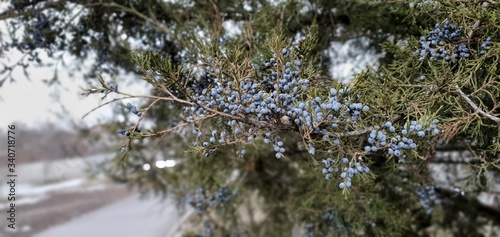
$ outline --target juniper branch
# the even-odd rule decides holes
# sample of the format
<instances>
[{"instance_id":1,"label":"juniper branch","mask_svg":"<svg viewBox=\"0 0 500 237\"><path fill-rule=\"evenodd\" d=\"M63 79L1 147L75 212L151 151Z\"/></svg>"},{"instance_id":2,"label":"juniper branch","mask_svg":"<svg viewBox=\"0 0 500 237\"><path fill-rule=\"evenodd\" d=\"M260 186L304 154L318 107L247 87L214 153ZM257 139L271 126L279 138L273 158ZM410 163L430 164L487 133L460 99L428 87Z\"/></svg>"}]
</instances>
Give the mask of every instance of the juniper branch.
<instances>
[{"instance_id":1,"label":"juniper branch","mask_svg":"<svg viewBox=\"0 0 500 237\"><path fill-rule=\"evenodd\" d=\"M485 112L478 107L458 86L455 86L456 89L460 96L474 109L475 113L477 113L481 115L498 123L500 123L500 118L494 116L490 114Z\"/></svg>"}]
</instances>

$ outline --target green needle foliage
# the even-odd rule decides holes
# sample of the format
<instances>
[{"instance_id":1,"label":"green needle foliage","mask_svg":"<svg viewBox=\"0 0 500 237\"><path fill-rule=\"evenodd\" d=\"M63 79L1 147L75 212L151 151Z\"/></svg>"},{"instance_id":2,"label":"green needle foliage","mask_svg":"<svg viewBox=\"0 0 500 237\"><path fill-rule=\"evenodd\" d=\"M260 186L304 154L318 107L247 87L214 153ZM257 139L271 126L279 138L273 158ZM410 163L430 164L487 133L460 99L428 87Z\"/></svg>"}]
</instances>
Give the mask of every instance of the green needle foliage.
<instances>
[{"instance_id":1,"label":"green needle foliage","mask_svg":"<svg viewBox=\"0 0 500 237\"><path fill-rule=\"evenodd\" d=\"M500 82L498 65L500 54L498 21L500 4L493 1L329 1L325 0L307 1L169 1L68 2L63 4L15 2L0 17L16 24L25 23L21 39L12 31L12 41L3 43L3 51L18 49L36 61L38 49L51 55L67 52L83 60L89 58L89 51L98 53L89 79L98 78L84 95L104 94L103 105L112 104L135 117L127 123L110 125L110 130L118 130L124 139L118 147L116 162L106 165L107 173L117 180L157 194L176 196L180 207L191 206L194 211L193 227L185 236L495 236L500 227L500 210L498 201L500 173ZM328 74L331 63L325 51L335 42L353 41L357 41L360 55L371 49L385 54L376 65L355 75L350 84L342 84ZM108 82L119 69L134 73L134 77L150 84L153 89L146 95L133 95L120 77ZM224 26L235 22L242 34L229 34ZM79 14L65 24L50 24L63 18L64 14ZM161 168L164 160L176 158L175 168ZM141 104L127 104L130 98L142 98ZM7 76L14 68L7 65L4 71ZM38 31L30 25L47 26ZM29 67L30 63L21 61L20 66Z\"/></svg>"}]
</instances>

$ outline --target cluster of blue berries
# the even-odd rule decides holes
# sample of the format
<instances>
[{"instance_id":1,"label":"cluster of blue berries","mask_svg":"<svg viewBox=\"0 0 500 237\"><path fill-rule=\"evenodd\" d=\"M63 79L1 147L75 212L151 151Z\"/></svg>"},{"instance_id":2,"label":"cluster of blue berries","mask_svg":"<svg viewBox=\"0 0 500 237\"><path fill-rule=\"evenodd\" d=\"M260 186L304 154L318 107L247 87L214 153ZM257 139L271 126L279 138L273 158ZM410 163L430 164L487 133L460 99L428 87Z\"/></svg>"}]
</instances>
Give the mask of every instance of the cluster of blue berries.
<instances>
[{"instance_id":1,"label":"cluster of blue berries","mask_svg":"<svg viewBox=\"0 0 500 237\"><path fill-rule=\"evenodd\" d=\"M282 53L285 59L283 65L279 65L275 55L265 62L262 72L256 79L248 78L238 81L213 72L212 67L206 67L205 75L213 80L211 87L198 90L194 90L190 105L184 107L184 117L187 122L202 119L216 110L234 117L226 121L227 126L223 132L212 131L210 135L205 137L201 128L193 129L193 135L199 137L193 146L202 145L205 149L204 154L206 158L214 153L216 146L232 143L236 141L251 142L258 138L257 132L262 133L264 139L264 143L272 145L275 152L275 158L279 159L283 157L286 150L283 142L278 135L272 134L261 129L254 131L255 125L267 125L279 126L286 130L296 129L302 132L310 132L322 135L324 140L330 140L329 133L339 128L341 124L346 122L355 127L357 122L364 111L371 110L368 106L358 102L359 97L351 95L349 88L330 88L326 93L326 98L304 96L303 92L307 91L310 84L309 80L301 78L300 71L302 64L300 60L290 58L290 50L284 49ZM369 172L368 168L355 162L348 166L342 166L345 170L343 175L344 181L340 186L344 188L350 188L352 176L360 172ZM332 167L333 159L325 167L327 180L332 178L331 171L339 168ZM315 144L308 140L308 151L313 157L316 153ZM241 150L236 154L241 157L246 154L246 150ZM340 139L334 139L333 144L340 145Z\"/></svg>"},{"instance_id":2,"label":"cluster of blue berries","mask_svg":"<svg viewBox=\"0 0 500 237\"><path fill-rule=\"evenodd\" d=\"M339 168L338 167L334 167L334 160L331 158L326 158L328 159L323 159L322 161L324 165L324 169L323 167L322 172L325 176L325 179L328 180L330 180L332 177L332 173L336 173L339 172Z\"/></svg>"},{"instance_id":3,"label":"cluster of blue berries","mask_svg":"<svg viewBox=\"0 0 500 237\"><path fill-rule=\"evenodd\" d=\"M386 140L386 136L383 130L372 130L369 135L368 142L370 145L364 147L365 152L374 152L378 151L379 147L385 147L387 144ZM388 130L394 133L395 129L392 125L391 122L387 122L385 125Z\"/></svg>"},{"instance_id":4,"label":"cluster of blue berries","mask_svg":"<svg viewBox=\"0 0 500 237\"><path fill-rule=\"evenodd\" d=\"M342 234L344 235L348 233L349 229L347 229L343 223L330 212L332 211L326 211L321 217L322 219L328 227L328 231L331 233L338 232L336 233Z\"/></svg>"},{"instance_id":5,"label":"cluster of blue berries","mask_svg":"<svg viewBox=\"0 0 500 237\"><path fill-rule=\"evenodd\" d=\"M237 196L237 189L235 189L232 191L231 191L226 187L222 187L216 191L213 195L208 198L208 201L209 207L214 207L214 206L218 207L223 204L227 203L231 200Z\"/></svg>"},{"instance_id":6,"label":"cluster of blue berries","mask_svg":"<svg viewBox=\"0 0 500 237\"><path fill-rule=\"evenodd\" d=\"M470 57L470 53L468 47L464 44L460 44L455 46L454 54L453 55L455 59L468 59Z\"/></svg>"},{"instance_id":7,"label":"cluster of blue berries","mask_svg":"<svg viewBox=\"0 0 500 237\"><path fill-rule=\"evenodd\" d=\"M487 49L489 49L491 45L491 37L487 37L485 41L480 45L480 50L481 48L480 55L481 55L485 54Z\"/></svg>"},{"instance_id":8,"label":"cluster of blue berries","mask_svg":"<svg viewBox=\"0 0 500 237\"><path fill-rule=\"evenodd\" d=\"M205 116L211 113L207 108L223 112L241 119L231 119L227 123L230 127L226 134L218 136L213 135L202 145L208 149L218 140L221 145L235 140L239 137L244 137L246 141L251 142L257 136L252 129L245 128L246 124L255 124L261 122L266 122L270 124L280 124L284 126L298 126L303 129L320 131L320 127L325 131L329 127L320 125L330 122L333 128L338 127L334 113L340 114L340 110L345 107L347 113L352 113L353 120L357 119L362 110L368 110L368 107L355 102L344 106L338 99L348 90L341 89L337 92L335 88L330 89L331 95L327 102L322 103L321 98L317 97L312 101L303 101L301 93L308 90L309 80L300 78L299 71L302 64L299 60L294 60L294 67L291 62L285 62L283 69L279 69L274 57L264 64L273 63L274 68L260 80L254 80L249 78L236 82L214 77L208 71L206 75L211 77L214 83L210 89L206 88L200 91L193 91L194 95L191 106L186 106L184 110L186 120L191 121ZM276 152L276 158L282 158L284 150L279 140L267 134L264 142L275 141L274 148ZM200 139L204 134L200 131L194 131ZM240 151L239 155L244 155L245 151ZM286 55L289 55L289 50L286 50ZM212 67L206 69L212 71Z\"/></svg>"},{"instance_id":9,"label":"cluster of blue berries","mask_svg":"<svg viewBox=\"0 0 500 237\"><path fill-rule=\"evenodd\" d=\"M322 172L325 176L326 180L332 179L332 173L337 173L341 171L340 175L341 181L338 187L342 189L347 188L351 188L352 184L352 177L358 174L365 173L369 173L370 171L369 167L364 166L359 162L350 162L348 158L345 157L341 159L341 162L337 166L332 158L323 159L322 161L324 165Z\"/></svg>"},{"instance_id":10,"label":"cluster of blue berries","mask_svg":"<svg viewBox=\"0 0 500 237\"><path fill-rule=\"evenodd\" d=\"M209 136L209 140L201 143L203 147L207 149L205 153L204 154L205 157L209 157L211 155L215 153L215 149L212 149L212 146L216 143L217 139L218 138L219 138L218 142L223 145L229 138L229 136L227 136L225 131L218 133L217 130L212 130L210 138ZM198 140L203 138L203 133L202 131L197 129L193 129L192 133L197 136ZM245 149L239 152L239 156L244 156L246 153ZM193 146L197 146L199 145L198 141L197 141L193 143ZM192 117L188 117L187 120L192 120Z\"/></svg>"},{"instance_id":11,"label":"cluster of blue berries","mask_svg":"<svg viewBox=\"0 0 500 237\"><path fill-rule=\"evenodd\" d=\"M284 147L284 144L282 140L281 142L281 138L278 134L278 136L272 136L271 133L268 132L264 134L264 143L270 143L270 141L275 141L273 145L273 148L276 153L275 156L275 158L279 159L282 157L286 150Z\"/></svg>"},{"instance_id":12,"label":"cluster of blue berries","mask_svg":"<svg viewBox=\"0 0 500 237\"><path fill-rule=\"evenodd\" d=\"M221 101L218 107L225 110L222 111L233 115L242 115L248 118L253 115L256 115L256 120L274 123L276 117L292 117L295 124L301 129L327 132L329 128L338 128L338 120L334 113L339 117L341 108L344 106L346 114L350 115L352 120L357 120L362 111L369 110L368 106L364 106L360 103L352 103L345 105L337 101L337 96L341 95L346 92L342 89L337 92L333 87L330 91L332 95L327 103L320 103L321 99L318 97L311 102L308 101L292 104L290 98L297 98L298 94L292 97L289 93L279 97L286 99L280 103L276 103L272 95L265 99L261 97L265 94L262 90L258 92L251 92L260 86L256 83L252 83L247 77L247 83L243 85L243 90L250 90L253 97L249 98L250 105L242 104L237 105L239 92L233 90L225 103L224 98L218 94L224 91L220 88L216 89L212 87L214 97L220 96L220 97L207 103L207 107L215 107L217 99ZM227 133L235 136L233 137L242 136L246 137L246 141L251 142L256 137L252 128L246 129L244 123L233 120L228 120L227 125L231 127L232 132ZM269 133L264 134L264 143L271 143L273 140L273 147L276 152L276 158L281 158L285 150L279 137L274 137ZM191 112L186 119L190 121L197 117L202 117L205 110L194 103L193 106L185 108L185 112ZM202 146L207 147L217 141L216 133L214 131L208 142L204 142ZM227 134L222 132L218 142L221 144L232 140L224 135ZM309 144L309 153L314 156L315 150L313 144ZM201 138L203 133L195 129L192 133ZM205 102L206 97L202 95L198 99L199 102ZM336 139L334 144L340 144L340 140ZM244 155L245 151L241 151L239 155ZM243 94L243 98L248 94ZM286 109L281 108L286 105ZM276 94L275 90L272 94ZM328 139L327 135L324 139Z\"/></svg>"},{"instance_id":13,"label":"cluster of blue berries","mask_svg":"<svg viewBox=\"0 0 500 237\"><path fill-rule=\"evenodd\" d=\"M465 192L459 188L455 187L457 188L454 188L454 190L456 193L460 193L460 195L464 196L465 194Z\"/></svg>"},{"instance_id":14,"label":"cluster of blue berries","mask_svg":"<svg viewBox=\"0 0 500 237\"><path fill-rule=\"evenodd\" d=\"M306 223L305 226L305 230L304 237L314 237L313 229L314 225L315 224L310 223Z\"/></svg>"},{"instance_id":15,"label":"cluster of blue berries","mask_svg":"<svg viewBox=\"0 0 500 237\"><path fill-rule=\"evenodd\" d=\"M205 190L201 188L197 189L195 194L187 199L187 202L192 204L195 208L198 215L202 215L207 208L215 207L216 209L220 209L223 205L227 203L231 200L237 196L237 190L230 191L227 187L221 187L215 192L211 195L208 190Z\"/></svg>"},{"instance_id":16,"label":"cluster of blue berries","mask_svg":"<svg viewBox=\"0 0 500 237\"><path fill-rule=\"evenodd\" d=\"M213 71L211 67L207 67L205 72L204 72L200 78L187 81L187 86L195 96L200 95L202 94L204 90L205 90L215 83L216 76L214 74L213 76Z\"/></svg>"},{"instance_id":17,"label":"cluster of blue berries","mask_svg":"<svg viewBox=\"0 0 500 237\"><path fill-rule=\"evenodd\" d=\"M308 145L309 149L309 154L313 156L315 155L316 151L313 143L309 143Z\"/></svg>"},{"instance_id":18,"label":"cluster of blue berries","mask_svg":"<svg viewBox=\"0 0 500 237\"><path fill-rule=\"evenodd\" d=\"M420 203L425 210L428 215L432 214L434 207L434 205L438 205L442 202L436 197L435 187L430 185L426 185L422 187L419 187L416 191L416 192L420 198Z\"/></svg>"},{"instance_id":19,"label":"cluster of blue berries","mask_svg":"<svg viewBox=\"0 0 500 237\"><path fill-rule=\"evenodd\" d=\"M131 112L139 117L142 116L142 112L138 111L136 106L132 105L131 103L127 103L126 106L130 111Z\"/></svg>"},{"instance_id":20,"label":"cluster of blue berries","mask_svg":"<svg viewBox=\"0 0 500 237\"><path fill-rule=\"evenodd\" d=\"M452 59L456 59L469 58L470 56L469 50L464 44L454 45L454 51L452 55L447 45L449 43L453 44L459 40L461 35L461 27L451 24L448 20L441 26L439 23L435 25L435 29L429 32L427 36L420 36L420 49L415 50L415 54L419 55L421 61L429 55L429 60L440 59L444 59L447 61L451 61Z\"/></svg>"},{"instance_id":21,"label":"cluster of blue berries","mask_svg":"<svg viewBox=\"0 0 500 237\"><path fill-rule=\"evenodd\" d=\"M204 153L204 157L208 157L214 154L215 154L215 149L209 149Z\"/></svg>"},{"instance_id":22,"label":"cluster of blue berries","mask_svg":"<svg viewBox=\"0 0 500 237\"><path fill-rule=\"evenodd\" d=\"M330 88L330 95L324 102L320 97L316 97L312 100L308 101L298 102L296 107L292 107L289 114L292 117L295 124L299 125L300 129L308 131L312 131L320 133L326 133L339 127L339 121L338 117L343 115L347 117L345 121L357 121L362 111L368 111L369 107L360 103L351 102L348 94L350 89L340 89ZM310 149L311 155L314 155L314 149ZM325 135L322 139L329 139Z\"/></svg>"},{"instance_id":23,"label":"cluster of blue berries","mask_svg":"<svg viewBox=\"0 0 500 237\"><path fill-rule=\"evenodd\" d=\"M202 215L204 212L206 208L205 195L206 195L203 189L202 188L198 188L196 192L195 201L195 208L198 215ZM207 190L207 194L208 196L208 192Z\"/></svg>"},{"instance_id":24,"label":"cluster of blue berries","mask_svg":"<svg viewBox=\"0 0 500 237\"><path fill-rule=\"evenodd\" d=\"M199 234L196 235L196 237L212 237L214 234L216 226L212 223L209 221L207 220L203 222L203 232Z\"/></svg>"},{"instance_id":25,"label":"cluster of blue berries","mask_svg":"<svg viewBox=\"0 0 500 237\"><path fill-rule=\"evenodd\" d=\"M109 82L106 84L107 88L107 89L102 90L102 94L103 93L106 95L110 93L111 92L116 92L118 89L118 85L112 82Z\"/></svg>"},{"instance_id":26,"label":"cluster of blue berries","mask_svg":"<svg viewBox=\"0 0 500 237\"><path fill-rule=\"evenodd\" d=\"M117 91L118 90L118 86L116 84L109 82L107 85L111 91Z\"/></svg>"},{"instance_id":27,"label":"cluster of blue berries","mask_svg":"<svg viewBox=\"0 0 500 237\"><path fill-rule=\"evenodd\" d=\"M351 187L352 177L355 175L363 173L369 173L370 169L367 167L358 162L351 162L346 158L342 158L341 168L343 172L341 172L340 177L342 180L342 182L340 182L339 187L340 189L349 188Z\"/></svg>"},{"instance_id":28,"label":"cluster of blue berries","mask_svg":"<svg viewBox=\"0 0 500 237\"><path fill-rule=\"evenodd\" d=\"M200 95L198 95L192 105L185 108L185 112L189 114L187 118L199 117L208 112L201 107L205 106L212 109L217 109L231 115L239 115L248 118L256 118L257 121L264 121L268 122L281 121L282 117L286 116L297 125L304 129L319 129L318 125L326 119L333 120L335 116L330 114L339 111L343 105L337 100L344 92L343 88L338 91L332 87L331 92L333 93L327 102L323 103L321 98L317 97L312 101L302 101L300 92L307 91L310 80L300 78L298 69L301 64L299 60L295 60L295 68L292 67L290 62L286 62L283 70L274 70L268 75L263 76L263 80L254 80L247 78L237 83L217 79L217 83L210 90L204 89ZM357 103L347 105L347 112L352 112L354 121L362 109L367 110L368 106L363 106ZM230 126L236 125L236 122L231 122ZM275 62L275 58L271 58L270 62ZM332 125L335 127L339 125Z\"/></svg>"},{"instance_id":29,"label":"cluster of blue berries","mask_svg":"<svg viewBox=\"0 0 500 237\"><path fill-rule=\"evenodd\" d=\"M121 130L116 131L118 132L118 134L125 136L130 136L131 133L129 132L131 131Z\"/></svg>"},{"instance_id":30,"label":"cluster of blue berries","mask_svg":"<svg viewBox=\"0 0 500 237\"><path fill-rule=\"evenodd\" d=\"M365 146L364 150L367 152L375 152L381 149L387 149L387 153L398 158L406 158L404 150L416 149L417 145L411 137L418 139L424 138L426 134L433 135L439 134L439 130L437 127L437 120L433 120L431 124L426 126L419 122L414 120L409 124L404 124L402 131L397 131L390 121L386 122L381 130L372 130L367 141L371 145ZM386 136L386 132L393 134L389 140Z\"/></svg>"}]
</instances>

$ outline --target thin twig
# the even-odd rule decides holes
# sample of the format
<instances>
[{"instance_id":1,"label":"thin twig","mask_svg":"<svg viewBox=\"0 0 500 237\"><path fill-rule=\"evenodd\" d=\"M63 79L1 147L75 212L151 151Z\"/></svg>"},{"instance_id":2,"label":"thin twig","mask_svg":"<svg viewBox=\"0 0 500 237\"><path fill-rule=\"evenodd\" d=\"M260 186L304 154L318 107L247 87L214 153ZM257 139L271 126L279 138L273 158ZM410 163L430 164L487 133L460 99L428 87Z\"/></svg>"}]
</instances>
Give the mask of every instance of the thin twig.
<instances>
[{"instance_id":1,"label":"thin twig","mask_svg":"<svg viewBox=\"0 0 500 237\"><path fill-rule=\"evenodd\" d=\"M104 106L112 103L118 101L125 99L131 98L135 98L132 96L127 96L129 97L116 98L103 104L102 104L91 110L82 116L82 120L83 119L88 115L91 113Z\"/></svg>"},{"instance_id":2,"label":"thin twig","mask_svg":"<svg viewBox=\"0 0 500 237\"><path fill-rule=\"evenodd\" d=\"M145 108L138 120L134 126L132 130L132 131L136 131L139 125L146 113L150 110L153 105L160 101L160 99L157 99L150 104L150 105Z\"/></svg>"},{"instance_id":3,"label":"thin twig","mask_svg":"<svg viewBox=\"0 0 500 237\"><path fill-rule=\"evenodd\" d=\"M190 122L186 122L171 128L161 131L154 133L149 134L141 135L141 138L150 137L166 136L169 133L173 131L187 126L194 123L194 122L203 120L211 118L216 116L216 114L211 114L213 115L208 115L204 117Z\"/></svg>"},{"instance_id":4,"label":"thin twig","mask_svg":"<svg viewBox=\"0 0 500 237\"><path fill-rule=\"evenodd\" d=\"M120 98L116 98L112 100L100 105L83 115L82 119L84 118L91 113L100 108L111 103L121 100L125 99L134 98L140 98L155 99L167 101L174 101L182 104L186 104L191 105L189 102L180 100L176 100L172 98L167 97L149 96L139 96L123 93L118 91L114 91L114 93L124 95L125 97Z\"/></svg>"}]
</instances>

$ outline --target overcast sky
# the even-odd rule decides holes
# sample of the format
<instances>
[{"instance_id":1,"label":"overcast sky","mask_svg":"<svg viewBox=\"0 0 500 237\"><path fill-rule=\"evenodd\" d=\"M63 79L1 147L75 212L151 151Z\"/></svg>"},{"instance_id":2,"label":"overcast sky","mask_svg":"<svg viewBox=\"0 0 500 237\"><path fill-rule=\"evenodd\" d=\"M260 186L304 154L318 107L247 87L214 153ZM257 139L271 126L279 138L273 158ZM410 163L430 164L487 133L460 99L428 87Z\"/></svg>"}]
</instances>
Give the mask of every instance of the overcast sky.
<instances>
[{"instance_id":1,"label":"overcast sky","mask_svg":"<svg viewBox=\"0 0 500 237\"><path fill-rule=\"evenodd\" d=\"M71 128L71 123L90 126L100 122L112 119L122 120L121 116L117 116L113 115L113 108L117 104L110 104L99 109L82 119L83 115L105 102L117 97L112 93L103 101L101 100L102 94L96 94L86 97L82 96L83 88L89 88L89 84L84 81L81 72L77 72L70 76L66 70L61 70L58 74L60 84L52 86L46 85L43 80L51 78L54 72L54 67L49 67L41 68L29 67L30 79L26 79L21 70L16 70L14 73L15 82L6 82L0 89L0 124L3 125L14 123L20 123L32 128L48 122L66 128ZM124 84L119 85L119 89L125 92L137 95L143 95L147 93L147 85L141 80L137 80L129 75L121 75L117 80L121 81L126 80L127 82L134 81L134 84ZM99 86L98 80L90 82L95 86ZM109 76L104 75L104 78L110 80ZM135 102L130 100L124 100L123 102ZM68 69L75 72L75 69Z\"/></svg>"},{"instance_id":2,"label":"overcast sky","mask_svg":"<svg viewBox=\"0 0 500 237\"><path fill-rule=\"evenodd\" d=\"M69 119L80 121L84 113L89 111L99 104L99 99L93 96L85 98L79 94L83 91L79 88L88 87L81 78L81 73L75 73L74 77L70 78L66 70L61 70L58 75L61 83L61 86L48 86L41 80L51 79L54 73L54 67L49 67L39 68L32 66L27 69L30 74L30 79L27 79L19 68L13 72L14 82L7 81L0 89L0 124L4 125L14 123L22 123L31 127L36 126L44 122L51 122L67 128ZM95 122L97 118L103 118L109 116L110 112L103 109L81 121L88 124ZM13 59L19 58L20 54L11 50L8 54L1 58L1 62L7 62L6 57ZM61 119L56 114L63 114L67 118ZM67 109L67 113L63 111L63 106Z\"/></svg>"},{"instance_id":3,"label":"overcast sky","mask_svg":"<svg viewBox=\"0 0 500 237\"><path fill-rule=\"evenodd\" d=\"M48 67L38 67L32 66L27 69L30 75L28 80L20 68L16 69L13 73L15 80L14 82L7 81L0 89L0 125L5 126L13 123L22 124L32 128L39 126L44 123L51 123L64 128L71 128L71 123L90 126L100 122L112 119L123 119L112 114L114 105L108 105L92 113L84 119L81 119L83 115L103 103L117 97L113 93L103 101L101 100L102 94L96 94L86 97L82 96L83 88L89 88L89 84L83 80L83 73L76 70L75 65L81 65L83 64L69 57L67 59L68 68L59 68L58 77L60 84L51 86L46 85L43 80L52 79L54 72L54 66ZM134 82L133 84L122 84L119 89L128 93L139 95L144 95L148 88L144 82L128 75L117 76L117 80L121 81ZM20 54L14 51L0 59L1 62L7 62L7 58L12 59L20 58ZM90 82L92 85L99 86L98 80ZM110 80L109 76L104 75L105 80ZM68 71L74 72L70 77ZM50 63L50 59L46 58L45 61Z\"/></svg>"}]
</instances>

